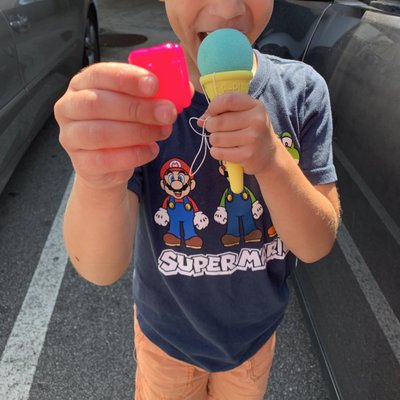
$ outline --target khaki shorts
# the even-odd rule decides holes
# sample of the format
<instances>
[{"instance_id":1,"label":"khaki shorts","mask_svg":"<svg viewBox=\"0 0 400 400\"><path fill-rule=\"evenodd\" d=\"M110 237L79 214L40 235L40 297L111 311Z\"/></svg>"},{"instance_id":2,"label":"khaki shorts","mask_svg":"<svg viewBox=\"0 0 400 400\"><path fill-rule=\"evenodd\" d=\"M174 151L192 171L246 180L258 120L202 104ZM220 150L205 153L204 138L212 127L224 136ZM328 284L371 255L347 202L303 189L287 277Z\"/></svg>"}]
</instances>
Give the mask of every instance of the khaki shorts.
<instances>
[{"instance_id":1,"label":"khaki shorts","mask_svg":"<svg viewBox=\"0 0 400 400\"><path fill-rule=\"evenodd\" d=\"M146 337L141 330L135 317L134 322L136 356L137 360L136 379L136 400L253 400L262 400L266 392L269 374L274 354L276 339L275 333L254 356L236 368L224 372L210 373L202 369L174 358L168 355Z\"/></svg>"}]
</instances>

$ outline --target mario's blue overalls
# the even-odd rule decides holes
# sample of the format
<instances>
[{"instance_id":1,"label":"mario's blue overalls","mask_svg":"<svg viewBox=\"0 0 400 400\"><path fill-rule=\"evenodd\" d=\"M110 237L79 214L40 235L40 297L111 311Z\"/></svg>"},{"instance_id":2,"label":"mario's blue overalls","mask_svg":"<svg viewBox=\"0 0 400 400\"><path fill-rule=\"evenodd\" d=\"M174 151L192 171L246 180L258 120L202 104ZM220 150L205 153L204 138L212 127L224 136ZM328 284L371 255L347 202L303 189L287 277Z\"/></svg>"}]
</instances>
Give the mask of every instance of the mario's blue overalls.
<instances>
[{"instance_id":1,"label":"mario's blue overalls","mask_svg":"<svg viewBox=\"0 0 400 400\"><path fill-rule=\"evenodd\" d=\"M168 232L181 239L181 225L183 228L183 232L185 240L190 238L196 235L194 224L194 212L193 207L190 201L185 195L182 200L184 201L178 201L172 196L170 196L167 205L167 211L170 219L170 223Z\"/></svg>"}]
</instances>

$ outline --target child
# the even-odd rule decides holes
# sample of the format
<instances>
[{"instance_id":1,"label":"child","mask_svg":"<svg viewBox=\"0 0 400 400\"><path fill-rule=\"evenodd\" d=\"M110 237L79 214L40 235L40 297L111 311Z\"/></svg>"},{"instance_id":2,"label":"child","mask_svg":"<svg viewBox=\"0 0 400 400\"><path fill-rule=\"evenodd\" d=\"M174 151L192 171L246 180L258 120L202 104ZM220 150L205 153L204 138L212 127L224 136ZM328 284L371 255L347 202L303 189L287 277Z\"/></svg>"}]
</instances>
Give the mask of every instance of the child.
<instances>
[{"instance_id":1,"label":"child","mask_svg":"<svg viewBox=\"0 0 400 400\"><path fill-rule=\"evenodd\" d=\"M327 254L333 245L339 220L339 202L335 184L336 176L332 161L331 141L332 133L329 98L324 80L311 68L300 63L254 53L253 79L250 86L250 94L234 93L219 96L208 105L200 85L196 61L198 47L208 32L227 27L239 29L253 44L271 17L273 0L165 0L168 18L185 51L191 81L195 90L191 106L178 115L171 101L152 99L158 88L157 78L144 69L122 63L98 63L84 70L73 78L67 91L55 106L55 114L60 127L60 141L72 160L76 175L65 216L65 243L72 262L81 275L97 285L113 284L126 270L131 260L135 238L134 265L135 345L137 356L136 399L168 399L262 399L265 393L275 345L275 332L283 317L288 299L286 280L299 258L306 262L314 262ZM200 118L199 126L206 124L211 150L196 172L193 164L202 139L189 127L191 117ZM240 163L246 172L244 192L238 194L230 192L225 161Z\"/></svg>"}]
</instances>

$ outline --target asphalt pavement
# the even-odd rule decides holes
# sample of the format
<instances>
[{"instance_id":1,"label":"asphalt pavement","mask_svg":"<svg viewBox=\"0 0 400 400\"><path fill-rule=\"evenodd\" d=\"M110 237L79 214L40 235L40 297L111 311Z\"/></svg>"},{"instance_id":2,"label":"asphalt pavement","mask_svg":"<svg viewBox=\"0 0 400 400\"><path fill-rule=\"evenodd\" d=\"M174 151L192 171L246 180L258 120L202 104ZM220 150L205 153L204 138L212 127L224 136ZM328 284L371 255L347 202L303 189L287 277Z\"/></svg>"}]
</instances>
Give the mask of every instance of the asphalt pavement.
<instances>
[{"instance_id":1,"label":"asphalt pavement","mask_svg":"<svg viewBox=\"0 0 400 400\"><path fill-rule=\"evenodd\" d=\"M71 181L72 168L66 155L58 144L58 127L51 117L26 154L0 198L0 400L125 400L134 398L134 372L131 285L131 270L117 283L108 287L97 287L81 279L68 262L62 242L62 216ZM295 292L292 287L290 303L286 317L278 331L278 344L266 400L330 400L329 390L314 343L310 336ZM132 0L99 0L102 44L102 57L104 61L125 61L130 50L138 46L147 46L175 40L165 17L162 4L155 0L136 1Z\"/></svg>"}]
</instances>

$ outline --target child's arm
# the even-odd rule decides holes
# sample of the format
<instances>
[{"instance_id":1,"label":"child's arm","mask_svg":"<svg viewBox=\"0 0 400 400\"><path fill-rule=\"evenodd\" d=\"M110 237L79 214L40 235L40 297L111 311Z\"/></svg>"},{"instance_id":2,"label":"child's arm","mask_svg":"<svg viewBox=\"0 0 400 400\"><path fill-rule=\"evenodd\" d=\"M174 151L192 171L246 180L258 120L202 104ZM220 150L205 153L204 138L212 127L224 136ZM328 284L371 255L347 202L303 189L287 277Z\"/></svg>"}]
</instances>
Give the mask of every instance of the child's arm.
<instances>
[{"instance_id":1,"label":"child's arm","mask_svg":"<svg viewBox=\"0 0 400 400\"><path fill-rule=\"evenodd\" d=\"M305 262L315 262L329 253L333 245L340 219L340 205L335 183L313 186L304 175L289 153L284 147L279 140L276 140L276 148L268 167L256 175L259 184L265 201L270 211L274 227L288 248L300 259Z\"/></svg>"},{"instance_id":2,"label":"child's arm","mask_svg":"<svg viewBox=\"0 0 400 400\"><path fill-rule=\"evenodd\" d=\"M127 183L135 168L152 160L157 156L159 149L156 141L167 138L172 130L172 124L176 118L176 109L170 101L150 99L158 89L157 79L145 70L127 64L109 63L98 63L84 70L72 79L67 91L55 106L55 115L60 128L60 142L70 157L76 173L75 180L65 215L64 231L66 247L72 262L79 273L91 282L102 285L113 283L125 272L131 259L138 201L136 195L127 189Z\"/></svg>"},{"instance_id":3,"label":"child's arm","mask_svg":"<svg viewBox=\"0 0 400 400\"><path fill-rule=\"evenodd\" d=\"M126 270L131 259L136 217L137 201L135 194L126 189L126 185L108 190L90 189L78 175L75 180L67 206L64 218L64 238L66 247L72 263L77 271L86 279L98 285L106 285L115 282Z\"/></svg>"},{"instance_id":4,"label":"child's arm","mask_svg":"<svg viewBox=\"0 0 400 400\"><path fill-rule=\"evenodd\" d=\"M232 93L217 97L212 101L203 119L207 118L206 126L210 134L211 154L214 158L239 163L244 167L245 173L255 175L261 189L264 200L270 212L274 227L285 244L297 257L306 262L313 262L326 255L333 246L340 217L340 206L335 184L313 186L304 175L292 157L280 141L274 131L264 105L246 94Z\"/></svg>"}]
</instances>

